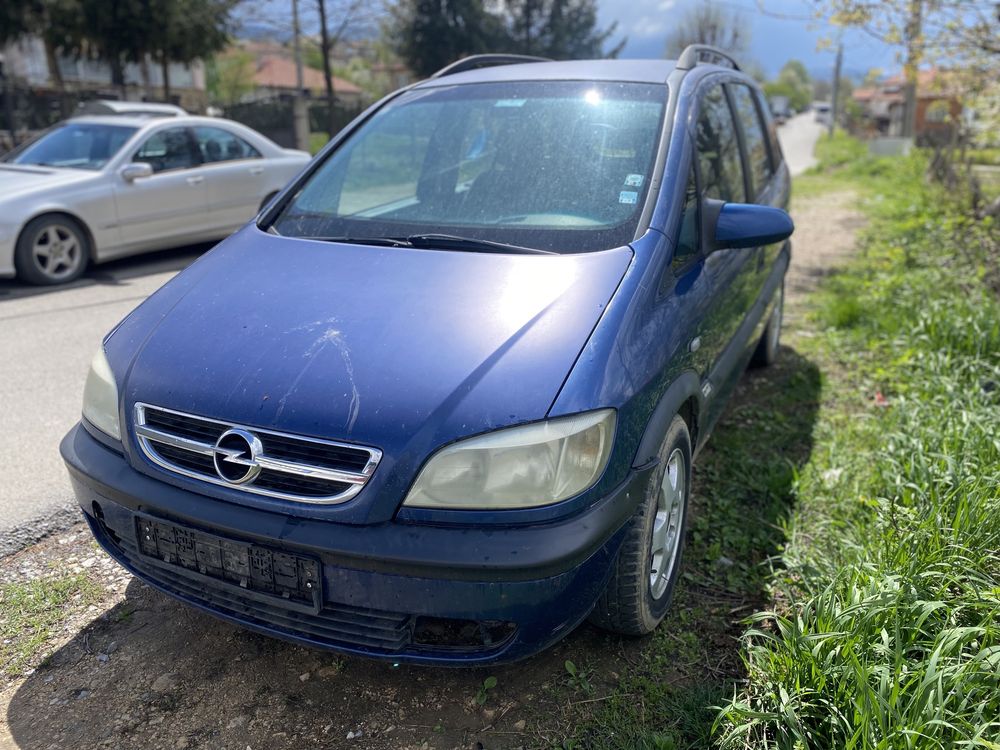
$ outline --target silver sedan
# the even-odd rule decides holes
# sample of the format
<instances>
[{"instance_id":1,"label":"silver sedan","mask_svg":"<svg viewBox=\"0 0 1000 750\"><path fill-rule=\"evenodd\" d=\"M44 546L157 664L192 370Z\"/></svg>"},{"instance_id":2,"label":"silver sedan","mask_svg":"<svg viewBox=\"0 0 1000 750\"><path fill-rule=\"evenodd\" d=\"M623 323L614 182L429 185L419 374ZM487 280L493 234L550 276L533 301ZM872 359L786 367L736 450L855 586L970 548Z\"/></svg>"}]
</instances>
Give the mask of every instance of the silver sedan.
<instances>
[{"instance_id":1,"label":"silver sedan","mask_svg":"<svg viewBox=\"0 0 1000 750\"><path fill-rule=\"evenodd\" d=\"M250 128L227 120L189 116L163 117L137 116L83 116L62 122L0 160L0 278L13 276L33 284L59 284L80 276L88 264L178 245L224 238L250 219L311 160L306 152L282 148Z\"/></svg>"}]
</instances>

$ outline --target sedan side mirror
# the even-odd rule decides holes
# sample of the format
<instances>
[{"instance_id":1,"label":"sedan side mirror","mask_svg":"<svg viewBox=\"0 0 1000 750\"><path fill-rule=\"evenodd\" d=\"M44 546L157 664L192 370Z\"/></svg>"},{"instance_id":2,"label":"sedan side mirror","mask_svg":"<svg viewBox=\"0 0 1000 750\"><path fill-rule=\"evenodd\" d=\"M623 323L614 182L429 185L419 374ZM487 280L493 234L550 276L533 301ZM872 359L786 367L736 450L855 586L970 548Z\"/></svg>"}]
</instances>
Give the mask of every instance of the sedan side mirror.
<instances>
[{"instance_id":1,"label":"sedan side mirror","mask_svg":"<svg viewBox=\"0 0 1000 750\"><path fill-rule=\"evenodd\" d=\"M751 248L778 242L787 239L794 232L794 224L788 213L780 208L753 204L727 203L707 198L703 204L703 219L708 252L723 249Z\"/></svg>"},{"instance_id":2,"label":"sedan side mirror","mask_svg":"<svg viewBox=\"0 0 1000 750\"><path fill-rule=\"evenodd\" d=\"M133 162L124 166L120 171L121 177L127 182L132 182L138 179L149 177L153 175L153 168L149 163L141 162Z\"/></svg>"}]
</instances>

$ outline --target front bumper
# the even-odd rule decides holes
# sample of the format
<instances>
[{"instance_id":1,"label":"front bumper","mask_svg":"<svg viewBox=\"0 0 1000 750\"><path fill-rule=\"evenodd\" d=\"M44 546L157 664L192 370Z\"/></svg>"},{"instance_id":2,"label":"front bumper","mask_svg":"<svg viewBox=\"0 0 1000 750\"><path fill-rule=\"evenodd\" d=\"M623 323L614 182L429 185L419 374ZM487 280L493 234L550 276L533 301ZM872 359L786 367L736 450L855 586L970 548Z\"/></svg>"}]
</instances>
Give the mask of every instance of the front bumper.
<instances>
[{"instance_id":1,"label":"front bumper","mask_svg":"<svg viewBox=\"0 0 1000 750\"><path fill-rule=\"evenodd\" d=\"M566 635L588 615L605 585L624 534L624 527L642 496L650 471L635 472L614 493L571 518L532 526L487 528L390 523L358 527L254 509L183 490L133 470L122 455L105 447L78 424L60 444L77 499L97 540L119 563L156 588L219 617L266 634L319 647L402 662L445 664L482 664L526 658ZM319 560L322 580L321 610L305 614L271 597L261 597L196 573L176 570L140 553L136 527L137 513L207 533Z\"/></svg>"}]
</instances>

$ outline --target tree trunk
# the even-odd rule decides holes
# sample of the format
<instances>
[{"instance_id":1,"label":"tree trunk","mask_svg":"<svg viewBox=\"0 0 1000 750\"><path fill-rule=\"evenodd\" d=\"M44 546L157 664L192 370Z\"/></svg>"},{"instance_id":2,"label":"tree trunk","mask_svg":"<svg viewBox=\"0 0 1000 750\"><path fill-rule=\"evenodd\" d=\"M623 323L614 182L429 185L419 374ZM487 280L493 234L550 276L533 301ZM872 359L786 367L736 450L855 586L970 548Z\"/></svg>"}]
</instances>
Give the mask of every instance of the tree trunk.
<instances>
[{"instance_id":1,"label":"tree trunk","mask_svg":"<svg viewBox=\"0 0 1000 750\"><path fill-rule=\"evenodd\" d=\"M923 0L910 0L910 16L907 22L905 31L907 50L907 57L904 67L905 76L902 133L904 137L916 138L917 87L919 67L921 59L921 43Z\"/></svg>"},{"instance_id":2,"label":"tree trunk","mask_svg":"<svg viewBox=\"0 0 1000 750\"><path fill-rule=\"evenodd\" d=\"M163 99L166 103L170 101L171 91L169 70L170 62L165 52L161 56L161 68L163 88Z\"/></svg>"},{"instance_id":3,"label":"tree trunk","mask_svg":"<svg viewBox=\"0 0 1000 750\"><path fill-rule=\"evenodd\" d=\"M327 131L330 138L334 137L335 133L334 114L335 96L333 86L333 78L330 60L331 50L331 43L327 21L325 0L317 0L320 19L321 47L326 94L327 108Z\"/></svg>"},{"instance_id":4,"label":"tree trunk","mask_svg":"<svg viewBox=\"0 0 1000 750\"><path fill-rule=\"evenodd\" d=\"M46 38L44 41L44 45L47 65L49 70L49 76L55 88L61 93L65 93L65 84L58 62L57 52L51 40Z\"/></svg>"},{"instance_id":5,"label":"tree trunk","mask_svg":"<svg viewBox=\"0 0 1000 750\"><path fill-rule=\"evenodd\" d=\"M120 95L122 101L127 100L127 90L125 82L124 64L120 54L115 54L110 57L109 62L111 70L111 82L114 87L118 88Z\"/></svg>"}]
</instances>

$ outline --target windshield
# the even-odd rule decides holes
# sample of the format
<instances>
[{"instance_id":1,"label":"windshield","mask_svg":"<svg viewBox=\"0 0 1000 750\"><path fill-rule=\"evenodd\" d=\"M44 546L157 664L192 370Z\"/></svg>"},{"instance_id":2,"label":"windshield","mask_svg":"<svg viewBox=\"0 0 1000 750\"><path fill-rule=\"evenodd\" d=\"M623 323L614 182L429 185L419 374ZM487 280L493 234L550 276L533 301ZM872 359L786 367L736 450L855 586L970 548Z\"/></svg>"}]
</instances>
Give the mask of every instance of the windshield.
<instances>
[{"instance_id":1,"label":"windshield","mask_svg":"<svg viewBox=\"0 0 1000 750\"><path fill-rule=\"evenodd\" d=\"M4 161L9 163L95 170L102 169L136 131L135 127L89 123L68 122L56 126L36 139L5 157Z\"/></svg>"},{"instance_id":2,"label":"windshield","mask_svg":"<svg viewBox=\"0 0 1000 750\"><path fill-rule=\"evenodd\" d=\"M270 230L288 236L360 240L439 233L557 252L579 252L605 249L632 242L650 178L666 99L666 86L645 84L533 81L474 84L411 91L383 108L328 157L273 221Z\"/></svg>"}]
</instances>

